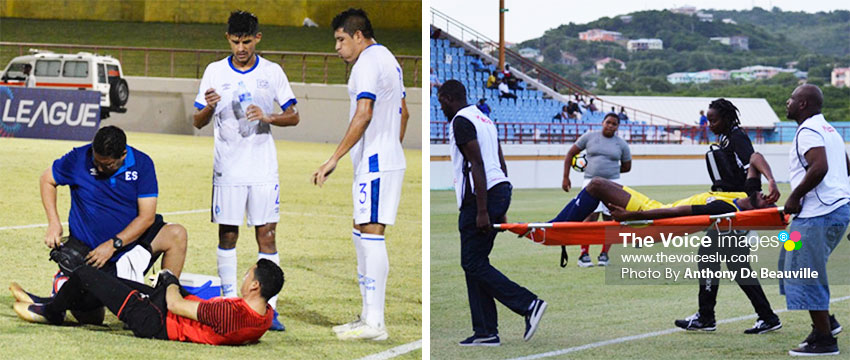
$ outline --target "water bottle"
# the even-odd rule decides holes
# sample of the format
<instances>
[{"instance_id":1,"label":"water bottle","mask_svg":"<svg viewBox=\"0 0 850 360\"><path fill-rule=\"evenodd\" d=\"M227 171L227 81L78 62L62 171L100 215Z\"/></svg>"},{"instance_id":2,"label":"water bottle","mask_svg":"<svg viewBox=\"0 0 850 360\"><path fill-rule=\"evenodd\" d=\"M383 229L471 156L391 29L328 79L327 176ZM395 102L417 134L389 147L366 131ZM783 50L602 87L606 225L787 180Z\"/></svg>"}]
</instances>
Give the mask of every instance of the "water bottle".
<instances>
[{"instance_id":1,"label":"water bottle","mask_svg":"<svg viewBox=\"0 0 850 360\"><path fill-rule=\"evenodd\" d=\"M257 127L259 120L249 121L247 118L247 110L249 106L253 104L252 94L248 90L243 81L239 81L238 86L236 90L234 102L239 104L239 108L237 110L234 105L234 110L239 123L239 132L244 137L251 135Z\"/></svg>"}]
</instances>

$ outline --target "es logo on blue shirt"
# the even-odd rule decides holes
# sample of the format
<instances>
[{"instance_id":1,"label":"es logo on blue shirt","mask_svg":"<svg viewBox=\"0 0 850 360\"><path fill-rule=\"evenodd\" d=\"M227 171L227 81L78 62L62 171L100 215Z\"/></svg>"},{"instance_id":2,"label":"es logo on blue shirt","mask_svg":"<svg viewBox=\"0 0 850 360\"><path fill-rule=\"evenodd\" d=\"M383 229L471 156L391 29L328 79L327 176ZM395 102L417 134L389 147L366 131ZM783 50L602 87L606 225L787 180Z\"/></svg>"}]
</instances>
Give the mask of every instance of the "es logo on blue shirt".
<instances>
[{"instance_id":1,"label":"es logo on blue shirt","mask_svg":"<svg viewBox=\"0 0 850 360\"><path fill-rule=\"evenodd\" d=\"M125 174L125 180L128 181L134 181L138 179L138 172L136 171L126 171Z\"/></svg>"}]
</instances>

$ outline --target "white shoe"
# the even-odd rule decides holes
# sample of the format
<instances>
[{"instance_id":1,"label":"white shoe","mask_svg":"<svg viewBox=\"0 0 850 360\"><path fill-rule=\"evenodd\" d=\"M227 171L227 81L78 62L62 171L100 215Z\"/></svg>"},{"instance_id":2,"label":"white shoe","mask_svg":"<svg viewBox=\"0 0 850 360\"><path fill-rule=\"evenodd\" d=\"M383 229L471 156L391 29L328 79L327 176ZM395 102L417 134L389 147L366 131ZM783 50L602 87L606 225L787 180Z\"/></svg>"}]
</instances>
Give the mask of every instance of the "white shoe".
<instances>
[{"instance_id":1,"label":"white shoe","mask_svg":"<svg viewBox=\"0 0 850 360\"><path fill-rule=\"evenodd\" d=\"M337 334L338 339L343 340L367 340L382 341L388 339L388 334L385 327L377 328L371 326L361 321L360 323L351 328L346 331L338 333Z\"/></svg>"},{"instance_id":2,"label":"white shoe","mask_svg":"<svg viewBox=\"0 0 850 360\"><path fill-rule=\"evenodd\" d=\"M341 333L349 330L358 326L362 323L362 321L359 315L358 315L356 319L354 321L347 323L335 326L331 329L336 333Z\"/></svg>"}]
</instances>

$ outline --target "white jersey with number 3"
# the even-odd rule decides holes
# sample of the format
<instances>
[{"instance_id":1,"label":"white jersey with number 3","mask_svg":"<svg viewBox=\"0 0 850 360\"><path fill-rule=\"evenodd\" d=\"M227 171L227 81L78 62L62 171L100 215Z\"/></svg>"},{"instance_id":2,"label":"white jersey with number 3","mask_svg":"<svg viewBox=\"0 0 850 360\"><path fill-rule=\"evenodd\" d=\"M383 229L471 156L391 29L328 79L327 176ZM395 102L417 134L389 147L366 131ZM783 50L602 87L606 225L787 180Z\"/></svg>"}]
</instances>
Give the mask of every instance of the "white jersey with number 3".
<instances>
[{"instance_id":1,"label":"white jersey with number 3","mask_svg":"<svg viewBox=\"0 0 850 360\"><path fill-rule=\"evenodd\" d=\"M252 68L242 71L233 67L229 57L209 64L205 70L195 102L195 108L202 109L207 105L204 92L212 87L221 98L215 109L212 120L214 124L214 185L243 185L276 184L278 180L278 168L275 145L271 132L270 124L259 121L246 121L243 110L236 96L240 81L244 83L253 100L253 104L257 106L267 115L278 113L297 103L289 82L281 66L257 55L255 64ZM276 109L275 102L281 105Z\"/></svg>"},{"instance_id":2,"label":"white jersey with number 3","mask_svg":"<svg viewBox=\"0 0 850 360\"><path fill-rule=\"evenodd\" d=\"M406 165L404 155L400 141L402 101L405 95L401 68L392 53L385 47L379 44L372 44L362 51L352 70L348 83L348 89L351 102L349 120L354 117L359 99L368 98L374 101L371 121L360 140L351 148L351 155L355 175L364 173L405 169Z\"/></svg>"}]
</instances>

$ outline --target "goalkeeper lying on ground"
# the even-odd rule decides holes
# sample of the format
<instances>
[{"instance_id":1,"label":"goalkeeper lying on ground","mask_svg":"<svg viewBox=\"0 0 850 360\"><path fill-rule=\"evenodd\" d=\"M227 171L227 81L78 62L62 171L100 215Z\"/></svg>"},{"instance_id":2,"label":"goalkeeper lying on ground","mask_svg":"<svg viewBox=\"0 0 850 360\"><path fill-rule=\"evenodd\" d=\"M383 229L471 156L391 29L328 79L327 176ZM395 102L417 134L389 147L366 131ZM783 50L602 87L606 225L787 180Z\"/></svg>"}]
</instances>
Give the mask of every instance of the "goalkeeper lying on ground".
<instances>
[{"instance_id":1,"label":"goalkeeper lying on ground","mask_svg":"<svg viewBox=\"0 0 850 360\"><path fill-rule=\"evenodd\" d=\"M601 200L611 211L612 216L616 221L665 218L692 215L714 215L747 210L757 209L775 206L767 200L761 192L760 185L760 173L753 167L749 167L748 172L748 178L746 182L746 192L705 192L667 204L663 204L646 196L630 188L602 178L595 178L553 219L548 222L581 221L594 211Z\"/></svg>"},{"instance_id":2,"label":"goalkeeper lying on ground","mask_svg":"<svg viewBox=\"0 0 850 360\"><path fill-rule=\"evenodd\" d=\"M14 282L10 288L16 299L14 308L19 317L30 322L60 325L64 320L66 310L87 293L92 294L132 330L137 337L202 343L216 345L236 345L256 342L270 327L274 313L267 300L279 292L284 282L283 271L270 260L262 259L246 272L241 289L242 298L214 298L206 301L187 294L180 287L178 279L168 270L161 271L156 288L111 276L83 263L84 259L76 259L74 264L63 264L63 271L71 276L67 282L53 298L41 298L28 293Z\"/></svg>"}]
</instances>

